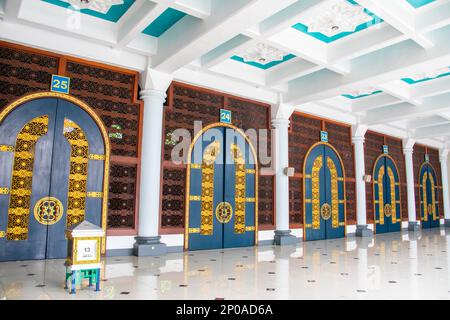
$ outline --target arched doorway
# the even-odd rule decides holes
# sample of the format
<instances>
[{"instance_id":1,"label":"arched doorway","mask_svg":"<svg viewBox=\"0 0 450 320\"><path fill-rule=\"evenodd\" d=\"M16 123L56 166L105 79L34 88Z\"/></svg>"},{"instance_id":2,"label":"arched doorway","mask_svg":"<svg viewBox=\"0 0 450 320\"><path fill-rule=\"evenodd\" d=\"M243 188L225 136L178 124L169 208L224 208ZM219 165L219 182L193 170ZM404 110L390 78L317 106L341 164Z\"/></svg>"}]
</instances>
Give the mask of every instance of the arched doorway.
<instances>
[{"instance_id":1,"label":"arched doorway","mask_svg":"<svg viewBox=\"0 0 450 320\"><path fill-rule=\"evenodd\" d=\"M242 131L231 125L221 123L211 125L203 129L195 138L191 146L188 157L186 193L185 250L198 250L254 246L257 242L258 226L257 216L258 208L258 168L256 152L251 142Z\"/></svg>"},{"instance_id":2,"label":"arched doorway","mask_svg":"<svg viewBox=\"0 0 450 320\"><path fill-rule=\"evenodd\" d=\"M327 143L321 142L311 147L306 156L304 163L303 175L304 205L304 240L318 240L340 238L345 237L346 215L345 174L343 163L340 156L335 148Z\"/></svg>"},{"instance_id":3,"label":"arched doorway","mask_svg":"<svg viewBox=\"0 0 450 320\"><path fill-rule=\"evenodd\" d=\"M85 219L106 229L106 222L109 158L110 151L106 131L99 119L89 107L75 98L55 93L40 93L25 97L8 106L0 115L0 186L3 191L0 197L0 229L2 233L0 240L0 261L65 258L67 254L67 243L64 229ZM102 251L106 248L103 240Z\"/></svg>"},{"instance_id":4,"label":"arched doorway","mask_svg":"<svg viewBox=\"0 0 450 320\"><path fill-rule=\"evenodd\" d=\"M421 220L422 228L432 228L439 227L440 225L438 198L437 177L435 171L430 163L426 162L421 166L420 171L419 177L420 185L420 198L421 216Z\"/></svg>"},{"instance_id":5,"label":"arched doorway","mask_svg":"<svg viewBox=\"0 0 450 320\"><path fill-rule=\"evenodd\" d=\"M377 233L399 232L401 229L402 216L401 218L401 201L399 171L394 159L388 155L382 154L377 160L374 167L373 174L374 213L375 227L376 234Z\"/></svg>"}]
</instances>

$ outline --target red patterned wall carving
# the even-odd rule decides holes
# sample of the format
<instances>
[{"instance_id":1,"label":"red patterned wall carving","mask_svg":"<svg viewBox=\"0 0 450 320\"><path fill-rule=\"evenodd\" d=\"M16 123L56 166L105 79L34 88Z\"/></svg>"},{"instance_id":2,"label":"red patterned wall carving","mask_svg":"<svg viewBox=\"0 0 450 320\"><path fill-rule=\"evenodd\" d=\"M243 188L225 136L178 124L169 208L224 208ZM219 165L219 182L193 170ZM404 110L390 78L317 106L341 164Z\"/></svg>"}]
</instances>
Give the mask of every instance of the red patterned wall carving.
<instances>
[{"instance_id":1,"label":"red patterned wall carving","mask_svg":"<svg viewBox=\"0 0 450 320\"><path fill-rule=\"evenodd\" d=\"M290 178L290 188L289 192L290 202L290 220L291 228L298 228L302 226L303 222L303 183L302 176L304 160L307 153L311 146L320 141L320 133L323 129L329 133L329 143L334 146L339 153L343 161L346 174L346 189L347 205L346 209L347 219L347 224L356 224L356 209L354 169L354 164L353 147L351 141L351 128L347 125L334 122L314 117L299 113L294 113L291 119L291 123L289 139L289 158L290 166L295 168L296 175Z\"/></svg>"},{"instance_id":2,"label":"red patterned wall carving","mask_svg":"<svg viewBox=\"0 0 450 320\"><path fill-rule=\"evenodd\" d=\"M110 134L117 137L110 138L112 152L110 176L108 222L108 234L135 234L137 217L136 202L136 196L138 189L139 152L140 116L141 108L137 98L137 87L138 73L86 61L20 46L0 41L0 112L9 104L21 97L32 93L49 91L52 74L58 74L71 77L71 90L70 94L85 102L99 115Z\"/></svg>"},{"instance_id":3,"label":"red patterned wall carving","mask_svg":"<svg viewBox=\"0 0 450 320\"><path fill-rule=\"evenodd\" d=\"M185 193L186 171L185 166L176 166L171 161L171 153L174 145L170 141L172 132L177 129L188 129L193 136L194 132L194 121L202 121L202 127L219 122L220 109L224 108L232 111L232 124L243 130L252 129L269 129L270 117L270 109L268 105L242 99L206 89L179 83L173 83L169 89L165 116L164 140L164 152L163 156L164 178L162 182L162 188L161 233L182 233L184 228ZM274 179L270 176L259 176L259 229L273 228L274 222L274 204L273 187ZM258 147L266 142L261 138L258 142ZM267 140L270 148L270 135Z\"/></svg>"}]
</instances>

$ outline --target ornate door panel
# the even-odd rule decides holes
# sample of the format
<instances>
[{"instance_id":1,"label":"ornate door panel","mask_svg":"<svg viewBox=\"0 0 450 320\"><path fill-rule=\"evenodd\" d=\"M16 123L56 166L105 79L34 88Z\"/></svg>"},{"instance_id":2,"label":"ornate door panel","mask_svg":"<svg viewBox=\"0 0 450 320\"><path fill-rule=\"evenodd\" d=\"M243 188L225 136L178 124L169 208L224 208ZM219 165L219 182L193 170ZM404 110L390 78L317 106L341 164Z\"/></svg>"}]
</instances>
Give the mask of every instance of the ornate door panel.
<instances>
[{"instance_id":1,"label":"ornate door panel","mask_svg":"<svg viewBox=\"0 0 450 320\"><path fill-rule=\"evenodd\" d=\"M33 101L11 112L0 126L0 187L2 191L0 195L0 230L1 234L0 241L0 261L34 259L44 259L46 255L47 226L38 222L34 216L34 208L38 201L50 196L50 178L56 113L57 107L57 101L52 99L43 99L41 100Z\"/></svg>"},{"instance_id":2,"label":"ornate door panel","mask_svg":"<svg viewBox=\"0 0 450 320\"><path fill-rule=\"evenodd\" d=\"M426 163L421 166L419 179L420 183L420 198L421 212L422 228L432 228L439 227L440 223L438 205L438 197L437 180L435 172L431 165L428 163Z\"/></svg>"},{"instance_id":3,"label":"ornate door panel","mask_svg":"<svg viewBox=\"0 0 450 320\"><path fill-rule=\"evenodd\" d=\"M344 171L339 157L335 151L327 144L319 144L311 149L306 159L304 169L304 193L305 197L304 202L305 221L304 226L306 240L319 240L326 239L341 238L345 236L345 202Z\"/></svg>"},{"instance_id":4,"label":"ornate door panel","mask_svg":"<svg viewBox=\"0 0 450 320\"><path fill-rule=\"evenodd\" d=\"M224 224L224 248L243 247L253 246L255 242L256 223L255 219L256 205L256 192L255 194L256 172L254 158L250 149L244 138L240 135L233 135L234 130L226 129L226 150L225 158L226 162L225 171L225 202L230 203L234 209L234 213L229 223Z\"/></svg>"},{"instance_id":5,"label":"ornate door panel","mask_svg":"<svg viewBox=\"0 0 450 320\"><path fill-rule=\"evenodd\" d=\"M64 230L68 227L86 219L97 226L101 226L102 216L102 198L105 149L101 133L93 119L83 110L70 102L63 100L59 100L56 122L54 148L52 166L50 196L60 200L63 208L61 223L53 223L48 227L47 259L60 258L66 256L67 246Z\"/></svg>"},{"instance_id":6,"label":"ornate door panel","mask_svg":"<svg viewBox=\"0 0 450 320\"><path fill-rule=\"evenodd\" d=\"M397 168L391 157L382 155L377 161L374 168L373 178L374 180L374 208L375 215L376 233L399 232L401 229L401 219L400 182Z\"/></svg>"},{"instance_id":7,"label":"ornate door panel","mask_svg":"<svg viewBox=\"0 0 450 320\"><path fill-rule=\"evenodd\" d=\"M85 111L69 102L53 98L35 100L18 107L7 116L0 126L0 139L1 149L6 151L0 151L0 186L4 191L0 198L0 231L5 229L5 236L0 239L0 260L18 260L56 258L64 258L67 250L64 230L70 225L82 221L86 218L97 225L101 225L102 212L101 193L103 186L104 146L102 137L96 124Z\"/></svg>"},{"instance_id":8,"label":"ornate door panel","mask_svg":"<svg viewBox=\"0 0 450 320\"><path fill-rule=\"evenodd\" d=\"M251 246L255 245L255 213L257 209L256 198L256 168L252 161L253 157L251 150L243 137L236 134L235 130L225 127L215 127L205 132L195 143L191 156L191 163L189 167L187 200L186 217L187 223L185 245L188 250L199 250Z\"/></svg>"}]
</instances>

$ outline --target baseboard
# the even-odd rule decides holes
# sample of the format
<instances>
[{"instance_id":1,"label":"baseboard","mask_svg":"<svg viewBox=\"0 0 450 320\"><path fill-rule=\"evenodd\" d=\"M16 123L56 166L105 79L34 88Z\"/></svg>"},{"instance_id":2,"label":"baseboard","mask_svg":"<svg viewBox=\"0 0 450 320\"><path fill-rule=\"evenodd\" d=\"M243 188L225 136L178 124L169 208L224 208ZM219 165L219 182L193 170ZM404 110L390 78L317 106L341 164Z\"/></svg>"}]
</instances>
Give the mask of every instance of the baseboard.
<instances>
[{"instance_id":1,"label":"baseboard","mask_svg":"<svg viewBox=\"0 0 450 320\"><path fill-rule=\"evenodd\" d=\"M133 256L133 248L129 248L127 249L117 249L107 250L106 253L106 257L112 257L129 256Z\"/></svg>"}]
</instances>

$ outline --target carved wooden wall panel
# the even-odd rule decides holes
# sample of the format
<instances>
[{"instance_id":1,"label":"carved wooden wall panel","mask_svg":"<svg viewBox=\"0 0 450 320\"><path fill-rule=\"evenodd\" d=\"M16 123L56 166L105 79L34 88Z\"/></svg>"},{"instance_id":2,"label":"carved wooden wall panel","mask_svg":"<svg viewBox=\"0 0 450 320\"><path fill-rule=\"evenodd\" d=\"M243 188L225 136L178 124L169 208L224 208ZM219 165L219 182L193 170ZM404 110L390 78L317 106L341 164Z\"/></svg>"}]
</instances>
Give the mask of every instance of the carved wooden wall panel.
<instances>
[{"instance_id":1,"label":"carved wooden wall panel","mask_svg":"<svg viewBox=\"0 0 450 320\"><path fill-rule=\"evenodd\" d=\"M420 145L415 145L414 148L413 159L414 175L415 187L416 209L416 219L421 220L420 190L419 185L419 173L421 167L425 161L425 155L428 154L430 163L434 169L436 173L437 178L438 196L438 207L440 218L444 218L443 198L442 189L442 178L441 167L439 157L439 150L427 147Z\"/></svg>"},{"instance_id":2,"label":"carved wooden wall panel","mask_svg":"<svg viewBox=\"0 0 450 320\"><path fill-rule=\"evenodd\" d=\"M372 175L375 163L379 156L383 154L383 145L387 145L389 148L389 154L394 160L398 168L401 186L400 185L401 201L402 219L407 221L407 192L406 181L405 162L403 152L403 144L401 140L395 138L370 131L368 131L365 136L365 160L366 174ZM373 183L366 183L367 215L367 223L374 223Z\"/></svg>"},{"instance_id":3,"label":"carved wooden wall panel","mask_svg":"<svg viewBox=\"0 0 450 320\"><path fill-rule=\"evenodd\" d=\"M289 192L290 202L290 220L291 228L298 228L302 226L303 222L303 185L302 174L305 157L308 151L315 143L320 142L320 132L324 129L328 132L329 138L329 142L338 152L342 159L346 174L346 199L347 207L346 212L348 225L356 223L356 204L354 182L354 166L353 147L351 141L351 129L349 126L321 119L298 113L294 113L291 118L291 122L289 140L289 160L290 166L295 168L296 176L290 179L290 188Z\"/></svg>"},{"instance_id":4,"label":"carved wooden wall panel","mask_svg":"<svg viewBox=\"0 0 450 320\"><path fill-rule=\"evenodd\" d=\"M50 90L51 78L53 74L65 75L71 78L70 94L87 103L100 117L107 128L110 137L112 157L111 161L109 206L108 215L108 234L114 234L115 230L120 230L121 234L135 234L137 214L135 201L138 190L137 172L139 165L140 103L136 101L137 89L137 73L97 64L51 53L11 44L4 42L0 42L0 111L14 101L23 96L38 92L45 92Z\"/></svg>"},{"instance_id":5,"label":"carved wooden wall panel","mask_svg":"<svg viewBox=\"0 0 450 320\"><path fill-rule=\"evenodd\" d=\"M194 132L194 121L201 121L202 127L219 122L220 109L226 109L232 111L232 124L243 130L252 129L269 129L270 119L270 109L268 105L229 96L225 94L201 88L174 82L168 92L168 97L165 110L164 147L164 152L163 156L164 178L162 182L162 200L161 225L162 233L182 233L184 228L185 192L185 186L186 178L184 165L176 166L171 161L171 153L175 144L172 140L172 133L178 129L187 129L193 138ZM261 229L273 227L274 221L273 176L259 176L259 225ZM267 139L262 138L258 140L258 147L268 142L270 151L270 133ZM181 156L185 160L186 154Z\"/></svg>"}]
</instances>

